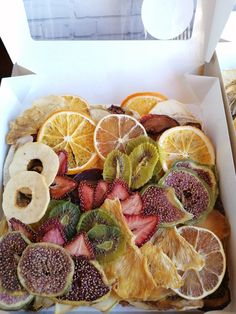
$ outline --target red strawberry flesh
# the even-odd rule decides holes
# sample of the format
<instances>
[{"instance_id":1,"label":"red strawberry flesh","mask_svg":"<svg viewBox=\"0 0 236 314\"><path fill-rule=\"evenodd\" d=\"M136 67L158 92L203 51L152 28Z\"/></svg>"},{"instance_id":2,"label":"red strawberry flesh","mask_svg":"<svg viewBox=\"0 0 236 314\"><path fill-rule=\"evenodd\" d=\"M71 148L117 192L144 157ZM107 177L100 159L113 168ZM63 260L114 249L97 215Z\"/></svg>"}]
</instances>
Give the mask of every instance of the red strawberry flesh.
<instances>
[{"instance_id":1,"label":"red strawberry flesh","mask_svg":"<svg viewBox=\"0 0 236 314\"><path fill-rule=\"evenodd\" d=\"M126 199L130 196L130 191L128 186L125 182L120 179L115 179L112 184L111 187L111 188L107 196L107 198L112 199L117 198L121 201L125 200Z\"/></svg>"},{"instance_id":2,"label":"red strawberry flesh","mask_svg":"<svg viewBox=\"0 0 236 314\"><path fill-rule=\"evenodd\" d=\"M67 173L68 167L68 155L66 151L62 150L56 152L58 156L59 160L59 167L57 175L65 175Z\"/></svg>"},{"instance_id":3,"label":"red strawberry flesh","mask_svg":"<svg viewBox=\"0 0 236 314\"><path fill-rule=\"evenodd\" d=\"M96 208L102 205L106 197L107 193L109 189L109 183L105 181L101 180L102 181L99 181L95 189L93 205L93 208Z\"/></svg>"},{"instance_id":4,"label":"red strawberry flesh","mask_svg":"<svg viewBox=\"0 0 236 314\"><path fill-rule=\"evenodd\" d=\"M153 216L133 215L126 215L125 217L128 225L130 229L133 233L135 236L135 244L140 247L148 241L153 235L156 232L159 221L159 220L158 216Z\"/></svg>"},{"instance_id":5,"label":"red strawberry flesh","mask_svg":"<svg viewBox=\"0 0 236 314\"><path fill-rule=\"evenodd\" d=\"M122 201L121 202L122 211L124 215L137 215L142 213L142 201L141 196L139 192L137 192L133 194L129 196L129 197Z\"/></svg>"},{"instance_id":6,"label":"red strawberry flesh","mask_svg":"<svg viewBox=\"0 0 236 314\"><path fill-rule=\"evenodd\" d=\"M56 199L62 199L64 198L78 186L77 182L70 178L66 176L61 176L57 175L54 180L53 184L50 187L50 192L51 198Z\"/></svg>"},{"instance_id":7,"label":"red strawberry flesh","mask_svg":"<svg viewBox=\"0 0 236 314\"><path fill-rule=\"evenodd\" d=\"M66 238L63 227L58 218L50 218L40 227L38 231L37 238L38 242L45 242L52 243L60 245L64 245L66 242Z\"/></svg>"},{"instance_id":8,"label":"red strawberry flesh","mask_svg":"<svg viewBox=\"0 0 236 314\"><path fill-rule=\"evenodd\" d=\"M80 201L80 207L82 211L87 211L92 209L93 207L93 203L95 191L94 187L92 185L85 181L81 181L78 188L78 192Z\"/></svg>"},{"instance_id":9,"label":"red strawberry flesh","mask_svg":"<svg viewBox=\"0 0 236 314\"><path fill-rule=\"evenodd\" d=\"M87 233L80 233L63 247L72 255L75 256L80 256L82 255L92 259L94 258L94 255L92 247L86 234Z\"/></svg>"},{"instance_id":10,"label":"red strawberry flesh","mask_svg":"<svg viewBox=\"0 0 236 314\"><path fill-rule=\"evenodd\" d=\"M14 231L18 231L25 235L31 242L35 242L36 240L36 235L34 231L28 226L24 224L24 223L19 220L15 218L11 218L9 221L11 225L12 230Z\"/></svg>"}]
</instances>

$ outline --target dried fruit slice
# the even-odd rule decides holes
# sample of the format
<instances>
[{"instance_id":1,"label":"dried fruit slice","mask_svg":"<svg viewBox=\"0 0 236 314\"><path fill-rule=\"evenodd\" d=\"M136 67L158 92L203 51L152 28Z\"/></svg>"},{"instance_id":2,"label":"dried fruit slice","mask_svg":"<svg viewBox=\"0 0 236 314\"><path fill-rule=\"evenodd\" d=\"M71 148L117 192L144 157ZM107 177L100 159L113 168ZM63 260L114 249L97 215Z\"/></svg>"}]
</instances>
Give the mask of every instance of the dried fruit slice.
<instances>
[{"instance_id":1,"label":"dried fruit slice","mask_svg":"<svg viewBox=\"0 0 236 314\"><path fill-rule=\"evenodd\" d=\"M61 176L57 175L54 180L52 185L50 187L50 192L51 198L58 200L61 199L65 198L69 193L76 189L77 185L78 185L76 181L67 176Z\"/></svg>"},{"instance_id":2,"label":"dried fruit slice","mask_svg":"<svg viewBox=\"0 0 236 314\"><path fill-rule=\"evenodd\" d=\"M116 259L119 255L123 253L125 246L124 237L120 229L112 216L108 214L105 210L101 209L95 209L95 210L87 212L81 216L81 218L77 227L77 232L86 232L93 248L94 253L97 260L101 262L105 262L110 261Z\"/></svg>"},{"instance_id":3,"label":"dried fruit slice","mask_svg":"<svg viewBox=\"0 0 236 314\"><path fill-rule=\"evenodd\" d=\"M150 136L153 135L157 136L163 132L164 131L173 127L179 126L178 122L175 120L171 118L166 115L150 114L148 114L141 117L140 122L144 127L146 131Z\"/></svg>"},{"instance_id":4,"label":"dried fruit slice","mask_svg":"<svg viewBox=\"0 0 236 314\"><path fill-rule=\"evenodd\" d=\"M52 243L56 244L61 245L65 244L66 240L66 238L63 227L58 218L49 218L49 219L45 221L41 227L39 229L37 235L37 242L43 242Z\"/></svg>"},{"instance_id":5,"label":"dried fruit slice","mask_svg":"<svg viewBox=\"0 0 236 314\"><path fill-rule=\"evenodd\" d=\"M35 171L42 174L44 176L47 183L49 185L52 183L58 171L59 165L59 160L57 154L49 146L42 143L33 142L29 142L18 148L14 155L13 160L9 167L9 172L11 177L12 177L19 173L23 171ZM37 167L34 166L37 165Z\"/></svg>"},{"instance_id":6,"label":"dried fruit slice","mask_svg":"<svg viewBox=\"0 0 236 314\"><path fill-rule=\"evenodd\" d=\"M109 297L104 300L97 302L93 305L94 308L99 311L103 313L107 313L109 312L119 303L120 299L112 290L109 296Z\"/></svg>"},{"instance_id":7,"label":"dried fruit slice","mask_svg":"<svg viewBox=\"0 0 236 314\"><path fill-rule=\"evenodd\" d=\"M222 214L217 210L215 209L207 215L206 218L202 220L196 224L197 227L201 227L207 229L211 231L221 240L227 238L230 234L230 225L228 219Z\"/></svg>"},{"instance_id":8,"label":"dried fruit slice","mask_svg":"<svg viewBox=\"0 0 236 314\"><path fill-rule=\"evenodd\" d=\"M157 142L156 142L152 139L149 137L145 135L142 135L129 141L126 145L126 153L129 155L133 150L135 148L141 144L146 143L150 143L157 146Z\"/></svg>"},{"instance_id":9,"label":"dried fruit slice","mask_svg":"<svg viewBox=\"0 0 236 314\"><path fill-rule=\"evenodd\" d=\"M157 149L153 144L148 143L145 143L141 144L135 148L133 150L129 156L131 161L132 169L131 188L133 189L137 189L141 187L151 179L154 170L159 158L158 150Z\"/></svg>"},{"instance_id":10,"label":"dried fruit slice","mask_svg":"<svg viewBox=\"0 0 236 314\"><path fill-rule=\"evenodd\" d=\"M5 188L3 195L3 203L2 205L4 213L8 220L13 217L14 217L27 224L37 223L44 215L47 209L50 199L49 191L48 186L43 176L35 172L27 171L23 171L11 178L8 182Z\"/></svg>"},{"instance_id":11,"label":"dried fruit slice","mask_svg":"<svg viewBox=\"0 0 236 314\"><path fill-rule=\"evenodd\" d=\"M130 187L131 180L131 176L132 172L131 163L129 156L123 153L118 150L113 150L112 152L108 154L106 158L104 163L103 174L103 179L106 181L111 182L115 179L119 179L117 178L124 180Z\"/></svg>"},{"instance_id":12,"label":"dried fruit slice","mask_svg":"<svg viewBox=\"0 0 236 314\"><path fill-rule=\"evenodd\" d=\"M141 250L142 254L147 257L147 259L150 271L151 272L157 286L159 286L163 287L167 289L175 289L179 288L183 285L183 281L177 271L177 269L173 263L170 259L166 254L164 254L162 250L151 243L147 243L142 246Z\"/></svg>"},{"instance_id":13,"label":"dried fruit slice","mask_svg":"<svg viewBox=\"0 0 236 314\"><path fill-rule=\"evenodd\" d=\"M214 205L214 198L210 189L208 185L202 180L192 171L188 169L182 168L173 168L167 172L165 176L159 181L159 184L166 187L168 186L173 188L177 197L183 205L184 209L190 213L194 215L192 222L196 220L201 218L212 210Z\"/></svg>"},{"instance_id":14,"label":"dried fruit slice","mask_svg":"<svg viewBox=\"0 0 236 314\"><path fill-rule=\"evenodd\" d=\"M204 258L194 249L192 245L185 240L185 238L180 235L175 227L173 228L166 228L161 230L155 242L155 243L171 260L174 263L178 270L185 271L193 269L200 270L204 267L205 263Z\"/></svg>"},{"instance_id":15,"label":"dried fruit slice","mask_svg":"<svg viewBox=\"0 0 236 314\"><path fill-rule=\"evenodd\" d=\"M23 290L22 291L14 292L8 291L0 287L0 309L5 310L19 310L24 307L28 304L33 300L34 296L30 295L27 291Z\"/></svg>"},{"instance_id":16,"label":"dried fruit slice","mask_svg":"<svg viewBox=\"0 0 236 314\"><path fill-rule=\"evenodd\" d=\"M121 114L113 114L107 116L100 120L96 127L94 134L94 144L97 152L101 159L105 159L110 152L116 149L120 150L122 152L126 152L125 145L132 139L137 137L141 135L146 135L146 132L144 128L137 120L130 116Z\"/></svg>"},{"instance_id":17,"label":"dried fruit slice","mask_svg":"<svg viewBox=\"0 0 236 314\"><path fill-rule=\"evenodd\" d=\"M117 198L122 201L126 199L130 196L130 191L128 185L123 181L119 179L115 179L117 180L114 180L107 195L108 200L109 199L112 199Z\"/></svg>"},{"instance_id":18,"label":"dried fruit slice","mask_svg":"<svg viewBox=\"0 0 236 314\"><path fill-rule=\"evenodd\" d=\"M44 243L30 244L24 251L18 263L17 273L20 281L24 288L32 294L49 297L53 297L61 295L65 293L71 284L74 273L74 262L68 253L61 247L55 244Z\"/></svg>"},{"instance_id":19,"label":"dried fruit slice","mask_svg":"<svg viewBox=\"0 0 236 314\"><path fill-rule=\"evenodd\" d=\"M215 200L216 199L218 195L218 189L216 176L214 172L210 167L194 162L190 160L183 160L181 161L177 161L174 165L174 167L181 168L191 169L193 171L197 174L199 178L203 180L211 189L214 195Z\"/></svg>"},{"instance_id":20,"label":"dried fruit slice","mask_svg":"<svg viewBox=\"0 0 236 314\"><path fill-rule=\"evenodd\" d=\"M132 193L129 197L122 201L121 200L122 213L125 215L137 215L142 213L143 204L142 201L141 196L139 192Z\"/></svg>"},{"instance_id":21,"label":"dried fruit slice","mask_svg":"<svg viewBox=\"0 0 236 314\"><path fill-rule=\"evenodd\" d=\"M145 215L157 215L160 220L160 227L168 227L183 223L193 218L193 215L184 210L182 205L176 196L173 188L165 188L155 185L149 185L144 189L142 193L143 211Z\"/></svg>"},{"instance_id":22,"label":"dried fruit slice","mask_svg":"<svg viewBox=\"0 0 236 314\"><path fill-rule=\"evenodd\" d=\"M133 233L135 236L135 244L140 247L150 239L153 235L156 232L159 221L159 217L157 215L153 216L135 215L126 215L125 218L128 225L130 229Z\"/></svg>"},{"instance_id":23,"label":"dried fruit slice","mask_svg":"<svg viewBox=\"0 0 236 314\"><path fill-rule=\"evenodd\" d=\"M102 180L102 169L98 168L93 168L85 170L80 173L76 174L73 179L78 183L80 183L82 181L86 181L91 184L95 184L100 180Z\"/></svg>"},{"instance_id":24,"label":"dried fruit slice","mask_svg":"<svg viewBox=\"0 0 236 314\"><path fill-rule=\"evenodd\" d=\"M17 276L17 272L16 271L19 258L27 246L30 242L24 235L17 231L15 231L7 234L0 239L0 276L1 288L8 291L13 292L24 291L21 285Z\"/></svg>"},{"instance_id":25,"label":"dried fruit slice","mask_svg":"<svg viewBox=\"0 0 236 314\"><path fill-rule=\"evenodd\" d=\"M179 126L170 129L164 132L159 139L158 143L159 147L160 158L162 165L163 169L166 171L172 167L175 161L183 159L190 159L199 163L207 165L215 165L215 155L213 146L210 140L202 131L197 128L190 126Z\"/></svg>"},{"instance_id":26,"label":"dried fruit slice","mask_svg":"<svg viewBox=\"0 0 236 314\"><path fill-rule=\"evenodd\" d=\"M111 289L110 288L106 277L102 269L99 264L94 261L90 261L86 258L82 256L74 257L75 270L73 278L72 286L64 295L57 298L57 302L67 304L75 305L90 304L102 300L106 297L108 297Z\"/></svg>"},{"instance_id":27,"label":"dried fruit slice","mask_svg":"<svg viewBox=\"0 0 236 314\"><path fill-rule=\"evenodd\" d=\"M12 231L18 231L25 236L32 242L35 242L36 240L36 233L27 225L23 223L19 220L15 218L11 218L9 221L9 222L11 226Z\"/></svg>"},{"instance_id":28,"label":"dried fruit slice","mask_svg":"<svg viewBox=\"0 0 236 314\"><path fill-rule=\"evenodd\" d=\"M101 180L97 183L94 194L93 207L93 208L97 208L102 205L105 200L107 194L109 190L110 184L108 182Z\"/></svg>"},{"instance_id":29,"label":"dried fruit slice","mask_svg":"<svg viewBox=\"0 0 236 314\"><path fill-rule=\"evenodd\" d=\"M67 173L68 169L68 155L66 151L64 150L60 150L55 152L57 153L59 160L59 168L57 174L58 175L65 175Z\"/></svg>"},{"instance_id":30,"label":"dried fruit slice","mask_svg":"<svg viewBox=\"0 0 236 314\"><path fill-rule=\"evenodd\" d=\"M86 233L82 232L74 237L70 242L66 243L66 244L64 247L71 255L76 256L81 256L81 255L85 256L90 259L93 259L94 257L93 249L90 243Z\"/></svg>"},{"instance_id":31,"label":"dried fruit slice","mask_svg":"<svg viewBox=\"0 0 236 314\"><path fill-rule=\"evenodd\" d=\"M80 216L80 211L79 206L76 205L69 201L55 201L57 202L50 211L49 213L49 217L51 218L55 217L59 219L64 229L65 234L67 239L70 239L75 235L76 231L76 227L78 223Z\"/></svg>"},{"instance_id":32,"label":"dried fruit slice","mask_svg":"<svg viewBox=\"0 0 236 314\"><path fill-rule=\"evenodd\" d=\"M97 156L94 146L93 137L95 126L94 122L86 116L74 111L58 111L50 116L43 124L38 132L37 141L47 144L54 150L65 150L68 154L68 174L74 174L91 167L96 162Z\"/></svg>"},{"instance_id":33,"label":"dried fruit slice","mask_svg":"<svg viewBox=\"0 0 236 314\"><path fill-rule=\"evenodd\" d=\"M226 267L226 262L224 250L220 240L210 231L206 229L190 226L185 226L178 229L178 231L185 240L188 241L203 258L205 262L205 266L199 271L193 269L185 271L182 275L182 279L184 280L184 284L180 289L173 290L182 297L187 299L194 300L201 299L214 292L220 285L223 279L225 273Z\"/></svg>"},{"instance_id":34,"label":"dried fruit slice","mask_svg":"<svg viewBox=\"0 0 236 314\"><path fill-rule=\"evenodd\" d=\"M128 96L122 101L121 106L123 108L136 111L141 116L149 113L150 110L160 102L168 99L167 98L167 97L157 92L142 92L140 93L135 93Z\"/></svg>"},{"instance_id":35,"label":"dried fruit slice","mask_svg":"<svg viewBox=\"0 0 236 314\"><path fill-rule=\"evenodd\" d=\"M81 181L78 188L78 192L80 201L80 207L82 211L87 211L92 209L93 207L94 195L95 191L94 186L90 184L86 181Z\"/></svg>"}]
</instances>

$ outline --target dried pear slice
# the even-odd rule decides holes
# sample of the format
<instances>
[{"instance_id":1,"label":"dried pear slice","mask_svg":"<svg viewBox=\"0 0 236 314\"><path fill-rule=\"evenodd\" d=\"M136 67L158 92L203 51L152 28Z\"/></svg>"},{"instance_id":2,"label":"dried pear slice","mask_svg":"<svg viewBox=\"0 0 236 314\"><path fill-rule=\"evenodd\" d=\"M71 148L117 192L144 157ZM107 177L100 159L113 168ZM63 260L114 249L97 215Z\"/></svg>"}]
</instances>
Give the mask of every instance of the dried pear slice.
<instances>
[{"instance_id":1,"label":"dried pear slice","mask_svg":"<svg viewBox=\"0 0 236 314\"><path fill-rule=\"evenodd\" d=\"M159 286L163 287L167 289L176 289L180 288L183 284L183 281L181 277L178 273L177 269L171 260L167 255L163 253L162 249L156 246L149 242L142 246L141 251L143 255L147 257L150 272L151 272L157 286Z\"/></svg>"},{"instance_id":2,"label":"dried pear slice","mask_svg":"<svg viewBox=\"0 0 236 314\"><path fill-rule=\"evenodd\" d=\"M29 142L18 148L15 154L12 162L9 167L9 172L11 177L12 177L19 173L23 171L34 171L38 172L45 177L47 184L50 185L54 180L57 174L59 166L59 160L58 155L54 152L52 148L42 143L34 142ZM38 166L36 171L34 165L37 164Z\"/></svg>"},{"instance_id":3,"label":"dried pear slice","mask_svg":"<svg viewBox=\"0 0 236 314\"><path fill-rule=\"evenodd\" d=\"M30 224L38 222L44 215L47 209L50 200L50 196L48 186L43 176L35 172L27 171L23 171L11 178L8 182L5 188L3 195L3 201L2 205L3 209L5 215L8 220L13 217L18 219L26 224Z\"/></svg>"},{"instance_id":4,"label":"dried pear slice","mask_svg":"<svg viewBox=\"0 0 236 314\"><path fill-rule=\"evenodd\" d=\"M177 231L176 227L172 228L163 228L159 233L155 241L155 243L171 260L174 264L178 270L185 271L191 269L201 270L204 266L205 262L203 257L194 249L192 245L187 242Z\"/></svg>"}]
</instances>

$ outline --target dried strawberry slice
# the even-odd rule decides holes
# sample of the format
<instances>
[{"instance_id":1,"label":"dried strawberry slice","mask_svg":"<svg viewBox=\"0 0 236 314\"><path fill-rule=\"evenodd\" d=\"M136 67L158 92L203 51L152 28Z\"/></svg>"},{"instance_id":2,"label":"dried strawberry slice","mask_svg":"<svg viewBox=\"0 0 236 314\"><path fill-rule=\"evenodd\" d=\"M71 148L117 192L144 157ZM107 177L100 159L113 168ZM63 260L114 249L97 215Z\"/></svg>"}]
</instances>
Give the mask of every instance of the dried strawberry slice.
<instances>
[{"instance_id":1,"label":"dried strawberry slice","mask_svg":"<svg viewBox=\"0 0 236 314\"><path fill-rule=\"evenodd\" d=\"M49 218L39 229L37 235L37 242L45 242L52 243L60 245L64 245L66 242L66 238L63 227L58 218Z\"/></svg>"},{"instance_id":2,"label":"dried strawberry slice","mask_svg":"<svg viewBox=\"0 0 236 314\"><path fill-rule=\"evenodd\" d=\"M93 204L93 208L96 208L102 205L105 200L107 193L109 189L110 185L108 182L101 180L101 182L100 180L96 186L94 196Z\"/></svg>"},{"instance_id":3,"label":"dried strawberry slice","mask_svg":"<svg viewBox=\"0 0 236 314\"><path fill-rule=\"evenodd\" d=\"M78 188L78 192L80 201L80 207L82 211L87 211L92 209L93 207L93 203L95 190L93 185L92 185L86 181L81 181Z\"/></svg>"},{"instance_id":4,"label":"dried strawberry slice","mask_svg":"<svg viewBox=\"0 0 236 314\"><path fill-rule=\"evenodd\" d=\"M12 230L14 231L18 231L25 235L31 242L35 242L36 240L36 233L28 226L19 220L15 218L11 218L9 221L11 225Z\"/></svg>"},{"instance_id":5,"label":"dried strawberry slice","mask_svg":"<svg viewBox=\"0 0 236 314\"><path fill-rule=\"evenodd\" d=\"M132 215L125 215L126 221L130 229L133 233L135 236L135 244L140 247L148 241L153 235L156 231L158 226L159 221L159 217L155 215L155 216Z\"/></svg>"},{"instance_id":6,"label":"dried strawberry slice","mask_svg":"<svg viewBox=\"0 0 236 314\"><path fill-rule=\"evenodd\" d=\"M129 196L129 197L122 201L121 202L122 211L124 215L137 215L142 213L142 208L143 206L141 196L139 192L137 192L133 194Z\"/></svg>"},{"instance_id":7,"label":"dried strawberry slice","mask_svg":"<svg viewBox=\"0 0 236 314\"><path fill-rule=\"evenodd\" d=\"M57 175L54 180L53 184L50 187L50 192L51 198L56 199L62 199L65 197L78 186L77 182L70 178L66 176L61 176Z\"/></svg>"},{"instance_id":8,"label":"dried strawberry slice","mask_svg":"<svg viewBox=\"0 0 236 314\"><path fill-rule=\"evenodd\" d=\"M67 173L68 167L68 155L66 151L65 150L61 150L56 152L58 156L59 160L59 167L57 175L65 175Z\"/></svg>"},{"instance_id":9,"label":"dried strawberry slice","mask_svg":"<svg viewBox=\"0 0 236 314\"><path fill-rule=\"evenodd\" d=\"M82 255L87 257L90 259L94 259L94 255L93 250L86 233L84 231L73 238L70 242L66 243L66 244L64 247L71 255L76 256L80 256Z\"/></svg>"},{"instance_id":10,"label":"dried strawberry slice","mask_svg":"<svg viewBox=\"0 0 236 314\"><path fill-rule=\"evenodd\" d=\"M126 182L125 182L120 179L115 179L112 184L111 187L111 188L107 196L107 198L112 199L117 198L121 201L125 200L126 199L130 196L130 190Z\"/></svg>"}]
</instances>

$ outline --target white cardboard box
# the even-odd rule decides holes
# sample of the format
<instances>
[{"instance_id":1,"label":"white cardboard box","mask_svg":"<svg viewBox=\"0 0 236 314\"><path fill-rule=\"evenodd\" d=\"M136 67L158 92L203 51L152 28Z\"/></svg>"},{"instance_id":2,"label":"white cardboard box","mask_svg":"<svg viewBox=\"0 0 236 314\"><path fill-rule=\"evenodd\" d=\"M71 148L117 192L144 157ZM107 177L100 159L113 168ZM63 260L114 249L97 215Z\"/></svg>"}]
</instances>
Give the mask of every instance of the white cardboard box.
<instances>
[{"instance_id":1,"label":"white cardboard box","mask_svg":"<svg viewBox=\"0 0 236 314\"><path fill-rule=\"evenodd\" d=\"M153 90L162 92L170 98L174 98L180 101L192 104L192 108L202 119L205 131L211 139L216 149L217 166L219 172L221 196L228 217L232 225L236 224L235 208L236 200L236 178L225 112L218 79L211 77L197 76L204 62L210 61L221 32L235 0L198 0L192 39L185 41L96 41L91 42L63 41L34 41L30 36L22 0L6 1L0 0L0 34L13 62L38 74L13 77L3 79L0 90L0 131L2 135L0 139L0 164L2 168L7 148L5 141L9 121L14 118L27 107L31 105L32 101L36 98L50 94L79 94L91 103L119 103L128 94L137 91ZM229 254L228 261L229 266L232 301L228 308L231 312L236 313L236 253L234 249L236 241L236 228L232 227L228 250ZM117 307L114 312L133 312L146 313L135 309ZM21 74L28 74L21 70L16 64L14 69ZM212 63L209 74L218 66Z\"/></svg>"}]
</instances>

